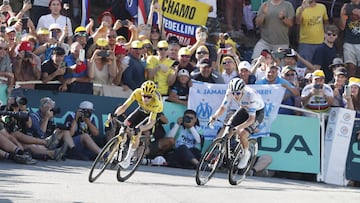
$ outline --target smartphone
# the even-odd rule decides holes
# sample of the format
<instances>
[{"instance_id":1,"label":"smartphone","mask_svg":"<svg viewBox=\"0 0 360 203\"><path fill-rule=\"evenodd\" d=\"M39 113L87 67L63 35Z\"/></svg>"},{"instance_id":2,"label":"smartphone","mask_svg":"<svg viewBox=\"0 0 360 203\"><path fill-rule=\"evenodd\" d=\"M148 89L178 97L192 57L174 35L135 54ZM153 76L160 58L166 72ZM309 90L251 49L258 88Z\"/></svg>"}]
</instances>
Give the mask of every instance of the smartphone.
<instances>
[{"instance_id":1,"label":"smartphone","mask_svg":"<svg viewBox=\"0 0 360 203\"><path fill-rule=\"evenodd\" d=\"M227 54L228 52L229 51L225 48L222 48L221 51L222 54Z\"/></svg>"},{"instance_id":2,"label":"smartphone","mask_svg":"<svg viewBox=\"0 0 360 203\"><path fill-rule=\"evenodd\" d=\"M6 27L5 26L1 26L0 28L0 32L3 33L7 32L6 31Z\"/></svg>"},{"instance_id":3,"label":"smartphone","mask_svg":"<svg viewBox=\"0 0 360 203\"><path fill-rule=\"evenodd\" d=\"M9 0L3 0L3 4L4 6L9 5Z\"/></svg>"},{"instance_id":4,"label":"smartphone","mask_svg":"<svg viewBox=\"0 0 360 203\"><path fill-rule=\"evenodd\" d=\"M351 96L351 87L347 85L345 85L345 96Z\"/></svg>"},{"instance_id":5,"label":"smartphone","mask_svg":"<svg viewBox=\"0 0 360 203\"><path fill-rule=\"evenodd\" d=\"M319 84L315 84L312 86L316 89L321 89L323 87Z\"/></svg>"},{"instance_id":6,"label":"smartphone","mask_svg":"<svg viewBox=\"0 0 360 203\"><path fill-rule=\"evenodd\" d=\"M58 31L55 30L51 31L51 38L55 39L56 41L57 39L57 32Z\"/></svg>"},{"instance_id":7,"label":"smartphone","mask_svg":"<svg viewBox=\"0 0 360 203\"><path fill-rule=\"evenodd\" d=\"M205 32L201 32L200 35L200 39L202 40L206 40L207 36Z\"/></svg>"},{"instance_id":8,"label":"smartphone","mask_svg":"<svg viewBox=\"0 0 360 203\"><path fill-rule=\"evenodd\" d=\"M80 49L79 56L79 60L83 62L85 61L85 50L84 49Z\"/></svg>"},{"instance_id":9,"label":"smartphone","mask_svg":"<svg viewBox=\"0 0 360 203\"><path fill-rule=\"evenodd\" d=\"M24 30L28 33L29 28L28 27L28 18L23 18L21 19L22 25L22 30Z\"/></svg>"}]
</instances>

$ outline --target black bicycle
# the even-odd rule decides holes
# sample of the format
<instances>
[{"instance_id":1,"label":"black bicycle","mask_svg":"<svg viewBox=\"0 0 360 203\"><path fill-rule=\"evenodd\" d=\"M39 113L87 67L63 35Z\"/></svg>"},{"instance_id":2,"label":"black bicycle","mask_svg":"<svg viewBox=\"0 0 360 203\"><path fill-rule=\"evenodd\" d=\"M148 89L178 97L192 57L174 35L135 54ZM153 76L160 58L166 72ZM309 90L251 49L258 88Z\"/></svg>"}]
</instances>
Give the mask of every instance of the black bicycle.
<instances>
[{"instance_id":1,"label":"black bicycle","mask_svg":"<svg viewBox=\"0 0 360 203\"><path fill-rule=\"evenodd\" d=\"M117 165L126 158L127 158L129 150L135 142L135 135L138 133L134 131L137 128L131 128L122 122L113 117L112 121L107 122L117 122L121 127L118 134L109 140L98 155L92 165L88 178L89 182L94 182L105 170L110 164L110 169L117 168L117 181L123 182L130 178L136 170L141 163L144 156L147 143L145 137L140 137L139 145L135 153L131 158L131 163L129 167L125 169ZM139 123L142 124L143 122Z\"/></svg>"},{"instance_id":2,"label":"black bicycle","mask_svg":"<svg viewBox=\"0 0 360 203\"><path fill-rule=\"evenodd\" d=\"M232 137L234 133L234 127L229 124L224 124L224 129L221 135L214 139L201 158L200 162L196 170L196 181L197 185L205 185L212 177L215 173L217 168L221 165L228 169L228 180L231 185L237 185L241 183L245 178L246 174L254 163L255 162L258 149L257 142L255 138L249 138L249 149L251 153L251 156L245 168L239 169L237 166L243 156L244 150L242 145L239 139L235 135L234 144L232 141Z\"/></svg>"}]
</instances>

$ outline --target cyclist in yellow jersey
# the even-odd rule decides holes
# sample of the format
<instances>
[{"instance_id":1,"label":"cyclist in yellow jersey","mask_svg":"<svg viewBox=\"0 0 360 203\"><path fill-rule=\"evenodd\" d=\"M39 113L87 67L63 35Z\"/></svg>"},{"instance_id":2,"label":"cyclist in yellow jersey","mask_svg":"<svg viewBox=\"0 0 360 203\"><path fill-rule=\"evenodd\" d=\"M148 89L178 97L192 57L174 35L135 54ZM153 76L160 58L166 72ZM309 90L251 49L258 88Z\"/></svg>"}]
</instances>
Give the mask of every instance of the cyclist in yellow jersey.
<instances>
[{"instance_id":1,"label":"cyclist in yellow jersey","mask_svg":"<svg viewBox=\"0 0 360 203\"><path fill-rule=\"evenodd\" d=\"M134 128L138 130L136 137L135 142L129 152L129 157L128 155L126 159L119 163L121 167L125 169L129 167L131 159L137 148L139 144L139 139L142 132L148 130L152 128L156 122L157 114L163 112L163 104L161 96L156 90L156 85L153 81L149 80L143 83L140 88L135 89L128 99L120 106L115 110L115 115L118 116L124 113L135 100L139 106L136 110L127 117L126 122L129 127ZM149 118L147 122L142 125L138 126L143 120Z\"/></svg>"}]
</instances>

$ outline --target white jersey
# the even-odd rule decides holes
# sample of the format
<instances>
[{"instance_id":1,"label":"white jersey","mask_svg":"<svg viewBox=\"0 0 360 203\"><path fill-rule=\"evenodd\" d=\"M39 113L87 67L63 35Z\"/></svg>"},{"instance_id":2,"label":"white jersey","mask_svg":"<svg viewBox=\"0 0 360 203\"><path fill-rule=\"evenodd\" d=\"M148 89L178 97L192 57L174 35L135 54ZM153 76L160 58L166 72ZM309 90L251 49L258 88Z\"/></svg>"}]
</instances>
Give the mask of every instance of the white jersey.
<instances>
[{"instance_id":1,"label":"white jersey","mask_svg":"<svg viewBox=\"0 0 360 203\"><path fill-rule=\"evenodd\" d=\"M222 105L226 107L228 111L234 110L238 110L241 107L246 108L250 116L251 115L255 115L257 110L263 109L265 105L262 98L260 94L258 94L255 90L248 86L245 86L243 91L244 91L242 98L240 100L236 100L231 91L228 89L223 100Z\"/></svg>"}]
</instances>

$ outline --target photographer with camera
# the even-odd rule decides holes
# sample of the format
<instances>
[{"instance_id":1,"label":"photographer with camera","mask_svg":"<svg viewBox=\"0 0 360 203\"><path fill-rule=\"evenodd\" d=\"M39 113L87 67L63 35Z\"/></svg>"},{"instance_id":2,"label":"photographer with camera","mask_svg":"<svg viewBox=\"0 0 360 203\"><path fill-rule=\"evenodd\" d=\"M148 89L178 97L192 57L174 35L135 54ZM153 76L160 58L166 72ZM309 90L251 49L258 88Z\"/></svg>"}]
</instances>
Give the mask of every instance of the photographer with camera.
<instances>
[{"instance_id":1,"label":"photographer with camera","mask_svg":"<svg viewBox=\"0 0 360 203\"><path fill-rule=\"evenodd\" d=\"M69 130L75 145L73 149L69 150L66 156L67 158L85 160L93 160L102 149L96 144L92 138L92 136L99 136L99 131L97 127L96 128L95 117L91 114L94 110L92 102L88 101L81 102L77 111L70 114L66 117L65 121L65 125Z\"/></svg>"},{"instance_id":2,"label":"photographer with camera","mask_svg":"<svg viewBox=\"0 0 360 203\"><path fill-rule=\"evenodd\" d=\"M177 122L169 132L167 137L173 138L174 146L174 151L169 153L167 157L168 166L174 167L185 168L196 168L199 163L199 160L201 156L202 138L200 130L199 122L195 111L189 109L184 112L183 116L178 118Z\"/></svg>"},{"instance_id":3,"label":"photographer with camera","mask_svg":"<svg viewBox=\"0 0 360 203\"><path fill-rule=\"evenodd\" d=\"M334 94L332 89L329 85L325 84L325 75L324 71L320 70L317 70L313 72L312 79L312 83L304 87L301 93L301 98L303 107L314 112L320 113L324 112L328 112L331 106L333 105L334 101ZM304 113L305 115L312 116L313 114L309 115L306 113Z\"/></svg>"},{"instance_id":4,"label":"photographer with camera","mask_svg":"<svg viewBox=\"0 0 360 203\"><path fill-rule=\"evenodd\" d=\"M110 49L108 42L105 38L100 38L96 40L95 50L91 57L89 64L89 69L88 76L94 83L108 85L112 85L117 73L116 59L113 50ZM93 95L105 96L104 95L103 87L93 87Z\"/></svg>"},{"instance_id":5,"label":"photographer with camera","mask_svg":"<svg viewBox=\"0 0 360 203\"><path fill-rule=\"evenodd\" d=\"M18 49L18 53L13 67L14 69L14 74L17 82L18 81L30 81L39 80L41 76L41 59L33 53L33 47L32 47L30 42L28 41L22 41L19 46ZM34 89L35 85L33 84L25 84L20 86L23 88L32 89Z\"/></svg>"},{"instance_id":6,"label":"photographer with camera","mask_svg":"<svg viewBox=\"0 0 360 203\"><path fill-rule=\"evenodd\" d=\"M58 147L59 143L63 143L63 147L59 156L63 157L69 147L70 150L75 147L72 137L69 130L63 130L57 127L56 123L54 121L54 116L60 113L60 109L55 107L55 101L48 97L43 97L45 98L41 98L40 103L39 110L36 112L31 112L30 117L31 123L26 126L27 128L26 134L43 139L44 139L55 134L54 139L54 147Z\"/></svg>"}]
</instances>

